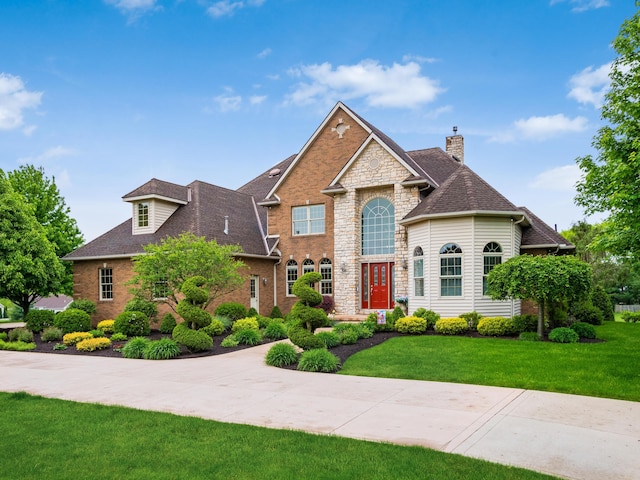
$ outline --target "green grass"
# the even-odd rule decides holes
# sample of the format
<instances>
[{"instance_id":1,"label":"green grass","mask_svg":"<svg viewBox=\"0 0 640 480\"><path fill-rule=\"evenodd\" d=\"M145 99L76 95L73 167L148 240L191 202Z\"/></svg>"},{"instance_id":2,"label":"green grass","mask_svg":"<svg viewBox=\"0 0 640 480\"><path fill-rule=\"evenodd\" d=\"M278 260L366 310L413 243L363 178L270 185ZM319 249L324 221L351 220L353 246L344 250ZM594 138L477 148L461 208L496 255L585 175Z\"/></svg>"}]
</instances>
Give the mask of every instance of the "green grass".
<instances>
[{"instance_id":1,"label":"green grass","mask_svg":"<svg viewBox=\"0 0 640 480\"><path fill-rule=\"evenodd\" d=\"M596 328L598 338L607 340L601 343L558 344L547 342L527 342L496 338L479 338L439 336L418 336L393 338L380 345L361 352L347 359L339 373L349 375L425 380L521 388L636 401L640 400L640 324L608 322Z\"/></svg>"},{"instance_id":2,"label":"green grass","mask_svg":"<svg viewBox=\"0 0 640 480\"><path fill-rule=\"evenodd\" d=\"M479 460L420 448L361 441L337 437L222 423L191 417L42 398L22 393L0 393L0 410L6 414L3 424L2 455L6 463L0 471L0 478L48 480L77 478L108 479L208 479L217 478L240 479L352 479L356 478L379 479L506 479L521 480L554 478L526 470L503 466Z\"/></svg>"}]
</instances>

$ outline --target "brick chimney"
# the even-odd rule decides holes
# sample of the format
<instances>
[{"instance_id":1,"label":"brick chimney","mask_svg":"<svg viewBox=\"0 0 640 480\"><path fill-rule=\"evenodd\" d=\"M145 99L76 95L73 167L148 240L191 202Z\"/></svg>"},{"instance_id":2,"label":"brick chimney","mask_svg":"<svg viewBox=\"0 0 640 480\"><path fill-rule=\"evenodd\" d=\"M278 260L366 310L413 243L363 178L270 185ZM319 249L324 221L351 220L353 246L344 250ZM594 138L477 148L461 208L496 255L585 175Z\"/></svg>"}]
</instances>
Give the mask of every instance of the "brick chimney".
<instances>
[{"instance_id":1,"label":"brick chimney","mask_svg":"<svg viewBox=\"0 0 640 480\"><path fill-rule=\"evenodd\" d=\"M446 137L446 153L447 153L462 164L464 164L464 138L460 135L457 134L457 126L453 126L453 131L454 135Z\"/></svg>"}]
</instances>

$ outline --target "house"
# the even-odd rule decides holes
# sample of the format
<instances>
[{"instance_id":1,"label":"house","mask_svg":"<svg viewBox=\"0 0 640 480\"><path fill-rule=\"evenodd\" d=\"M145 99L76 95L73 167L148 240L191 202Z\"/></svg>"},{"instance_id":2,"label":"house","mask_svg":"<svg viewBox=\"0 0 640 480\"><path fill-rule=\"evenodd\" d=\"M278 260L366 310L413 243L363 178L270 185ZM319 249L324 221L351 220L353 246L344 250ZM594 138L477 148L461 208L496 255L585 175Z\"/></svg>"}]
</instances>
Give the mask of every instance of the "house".
<instances>
[{"instance_id":1,"label":"house","mask_svg":"<svg viewBox=\"0 0 640 480\"><path fill-rule=\"evenodd\" d=\"M406 152L389 137L340 102L336 104L298 153L289 157L234 191L197 180L185 186L153 179L123 197L133 207L130 219L65 257L74 262L74 297L94 300L98 305L98 317L110 318L118 314L130 297L125 283L132 277L132 258L143 253L143 245L188 231L223 244L239 244L244 251L239 257L246 265L247 282L242 288L222 299L239 301L267 315L275 304L286 313L296 300L291 291L294 281L305 272L318 271L323 278L316 287L324 295L333 296L336 313L351 316L394 307L397 296L408 296L410 312L422 306L448 317L475 310L485 315L512 315L521 312L520 301L492 301L486 294L486 275L494 266L524 252L540 254L572 252L573 246L527 209L514 205L465 165L463 137L455 134L446 138L445 151L438 147Z\"/></svg>"},{"instance_id":2,"label":"house","mask_svg":"<svg viewBox=\"0 0 640 480\"><path fill-rule=\"evenodd\" d=\"M73 301L73 298L67 295L62 294L58 295L53 295L46 297L38 297L35 301L31 308L35 310L50 310L56 313L66 310L71 302Z\"/></svg>"}]
</instances>

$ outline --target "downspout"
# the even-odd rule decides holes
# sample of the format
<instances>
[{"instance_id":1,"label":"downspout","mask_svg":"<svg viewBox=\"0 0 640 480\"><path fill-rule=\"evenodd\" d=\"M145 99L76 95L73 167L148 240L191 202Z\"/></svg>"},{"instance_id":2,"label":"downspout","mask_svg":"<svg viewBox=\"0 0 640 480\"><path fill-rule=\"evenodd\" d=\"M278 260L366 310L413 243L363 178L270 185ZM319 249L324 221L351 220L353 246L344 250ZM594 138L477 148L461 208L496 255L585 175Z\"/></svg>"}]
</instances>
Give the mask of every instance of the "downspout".
<instances>
[{"instance_id":1,"label":"downspout","mask_svg":"<svg viewBox=\"0 0 640 480\"><path fill-rule=\"evenodd\" d=\"M515 226L521 223L525 220L526 216L523 214L521 219L515 222L513 218L511 218L511 240L512 258L515 257L515 244L514 246L515 239ZM515 311L515 300L516 299L512 298L511 303L511 317L513 318Z\"/></svg>"},{"instance_id":2,"label":"downspout","mask_svg":"<svg viewBox=\"0 0 640 480\"><path fill-rule=\"evenodd\" d=\"M274 308L277 304L277 266L281 264L282 263L282 259L281 255L278 261L279 262L274 263L273 270L273 300Z\"/></svg>"}]
</instances>

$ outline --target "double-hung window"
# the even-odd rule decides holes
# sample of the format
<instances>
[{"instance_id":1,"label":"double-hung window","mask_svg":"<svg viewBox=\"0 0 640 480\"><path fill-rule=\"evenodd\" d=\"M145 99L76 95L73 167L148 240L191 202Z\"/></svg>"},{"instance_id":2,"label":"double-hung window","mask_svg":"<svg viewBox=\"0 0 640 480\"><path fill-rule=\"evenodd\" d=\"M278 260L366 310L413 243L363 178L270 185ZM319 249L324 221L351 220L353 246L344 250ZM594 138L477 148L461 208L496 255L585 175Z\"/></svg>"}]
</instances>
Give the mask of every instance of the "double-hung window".
<instances>
[{"instance_id":1,"label":"double-hung window","mask_svg":"<svg viewBox=\"0 0 640 480\"><path fill-rule=\"evenodd\" d=\"M137 213L138 227L145 227L149 226L149 202L142 202L137 205L138 209Z\"/></svg>"},{"instance_id":2,"label":"double-hung window","mask_svg":"<svg viewBox=\"0 0 640 480\"><path fill-rule=\"evenodd\" d=\"M292 289L293 285L298 278L298 263L294 260L289 260L286 265L286 270L287 292L287 296L293 296L293 292Z\"/></svg>"},{"instance_id":3,"label":"double-hung window","mask_svg":"<svg viewBox=\"0 0 640 480\"><path fill-rule=\"evenodd\" d=\"M440 251L440 272L441 296L445 297L452 296L462 296L462 250L456 243L450 243L443 246Z\"/></svg>"},{"instance_id":4,"label":"double-hung window","mask_svg":"<svg viewBox=\"0 0 640 480\"><path fill-rule=\"evenodd\" d=\"M414 249L413 269L414 285L414 296L424 296L424 266L423 249L419 246Z\"/></svg>"},{"instance_id":5,"label":"double-hung window","mask_svg":"<svg viewBox=\"0 0 640 480\"><path fill-rule=\"evenodd\" d=\"M320 262L320 266L319 267L321 276L320 289L320 293L323 295L333 295L332 286L332 265L331 260L327 258L323 258Z\"/></svg>"},{"instance_id":6,"label":"double-hung window","mask_svg":"<svg viewBox=\"0 0 640 480\"><path fill-rule=\"evenodd\" d=\"M294 236L303 235L325 234L325 204L319 204L317 205L310 205L294 207L292 209L292 231Z\"/></svg>"},{"instance_id":7,"label":"double-hung window","mask_svg":"<svg viewBox=\"0 0 640 480\"><path fill-rule=\"evenodd\" d=\"M484 246L483 253L483 295L487 295L487 278L490 271L497 265L502 264L502 249L500 245L496 242L491 242Z\"/></svg>"},{"instance_id":8,"label":"double-hung window","mask_svg":"<svg viewBox=\"0 0 640 480\"><path fill-rule=\"evenodd\" d=\"M99 270L100 290L100 300L113 300L113 273L112 268L103 268Z\"/></svg>"}]
</instances>

